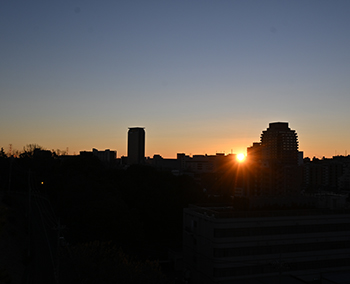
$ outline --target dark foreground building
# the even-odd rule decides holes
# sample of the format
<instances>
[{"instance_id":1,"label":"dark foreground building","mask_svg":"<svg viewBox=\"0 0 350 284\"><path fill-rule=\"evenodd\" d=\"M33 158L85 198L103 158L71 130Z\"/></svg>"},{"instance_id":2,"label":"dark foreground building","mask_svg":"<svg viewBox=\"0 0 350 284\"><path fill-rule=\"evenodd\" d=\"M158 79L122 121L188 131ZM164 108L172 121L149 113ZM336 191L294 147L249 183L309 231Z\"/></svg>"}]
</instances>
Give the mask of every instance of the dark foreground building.
<instances>
[{"instance_id":1,"label":"dark foreground building","mask_svg":"<svg viewBox=\"0 0 350 284\"><path fill-rule=\"evenodd\" d=\"M230 207L205 207L193 206L184 210L183 247L185 274L191 283L286 283L283 277L293 277L294 281L289 283L316 283L298 281L295 279L322 279L322 273L338 273L350 270L350 211L345 212L325 210L257 211L235 211ZM329 282L333 283L350 283L348 282Z\"/></svg>"}]
</instances>

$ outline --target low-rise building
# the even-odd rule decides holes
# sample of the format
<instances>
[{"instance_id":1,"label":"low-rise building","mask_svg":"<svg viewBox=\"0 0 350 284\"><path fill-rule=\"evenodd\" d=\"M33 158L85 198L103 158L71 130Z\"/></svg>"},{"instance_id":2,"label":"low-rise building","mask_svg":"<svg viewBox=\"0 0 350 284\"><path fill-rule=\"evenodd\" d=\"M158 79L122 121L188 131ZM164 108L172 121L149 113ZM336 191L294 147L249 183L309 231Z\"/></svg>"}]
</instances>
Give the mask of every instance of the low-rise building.
<instances>
[{"instance_id":1,"label":"low-rise building","mask_svg":"<svg viewBox=\"0 0 350 284\"><path fill-rule=\"evenodd\" d=\"M309 210L251 211L236 211L231 207L192 206L183 210L183 248L185 273L190 279L190 283L244 283L250 279L262 279L266 277L275 277L310 275L320 275L320 273L350 269L350 211L336 211L315 209Z\"/></svg>"},{"instance_id":2,"label":"low-rise building","mask_svg":"<svg viewBox=\"0 0 350 284\"><path fill-rule=\"evenodd\" d=\"M101 162L108 163L114 162L116 159L117 153L116 151L112 151L109 149L103 150L105 151L100 151L94 148L93 148L91 152L89 151L82 151L80 152L80 156L89 157L94 156L98 158Z\"/></svg>"}]
</instances>

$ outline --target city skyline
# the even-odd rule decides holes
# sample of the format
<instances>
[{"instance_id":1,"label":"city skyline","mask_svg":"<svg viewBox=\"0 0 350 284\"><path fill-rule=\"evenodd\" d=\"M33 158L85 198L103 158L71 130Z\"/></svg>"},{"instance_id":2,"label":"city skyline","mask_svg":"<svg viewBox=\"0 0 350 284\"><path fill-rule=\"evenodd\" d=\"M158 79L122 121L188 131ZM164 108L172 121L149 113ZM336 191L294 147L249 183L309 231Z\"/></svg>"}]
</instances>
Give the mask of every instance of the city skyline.
<instances>
[{"instance_id":1,"label":"city skyline","mask_svg":"<svg viewBox=\"0 0 350 284\"><path fill-rule=\"evenodd\" d=\"M176 152L175 155L180 154L185 154L190 156L199 155L210 155L223 154L227 155L232 154L237 155L238 161L244 161L245 157L248 156L249 148L253 148L257 144L261 145L262 141L261 139L258 141L252 141L250 146L244 151L234 152L231 147L231 152L221 151L216 151L212 153L204 152L206 153L196 153ZM42 145L35 143L29 143L24 146L20 149L13 148L12 144L8 144L8 148L0 146L6 153L20 152L28 146L30 145L33 147L41 147L46 150L60 151L61 154L78 155L83 152L90 149L79 150L78 152L70 153L68 147L65 149L57 149L45 147ZM130 130L142 130L144 136L145 136L145 131L145 127L129 127L128 135L126 145L128 153L130 147ZM286 122L275 121L269 123L269 127L262 131L261 138L268 129L273 125L287 125L290 123ZM156 151L153 155L144 155L144 158L151 158L155 155L158 155L164 158L175 158L173 157L167 157ZM105 151L114 150L117 152L119 150L109 147L97 150ZM331 157L338 156L348 156L347 151L345 151L345 154L340 153L336 153ZM304 151L298 149L297 151L302 153L304 158L306 157L313 158L313 157L320 158L315 156L311 157L307 156L304 156ZM147 141L143 136L141 144L143 144L143 149ZM114 158L128 157L128 154L122 154ZM96 147L91 148L95 151L97 151ZM295 137L298 137L297 133ZM144 149L140 151L146 151ZM140 157L143 157L142 153ZM322 156L323 159L326 156ZM299 144L299 141L296 142ZM136 142L140 143L140 141ZM139 146L135 147L138 148Z\"/></svg>"},{"instance_id":2,"label":"city skyline","mask_svg":"<svg viewBox=\"0 0 350 284\"><path fill-rule=\"evenodd\" d=\"M158 1L63 1L55 3L19 0L2 3L0 11L1 52L0 81L0 147L21 150L25 145L34 143L49 149L69 150L70 154L94 148L117 150L118 157L127 155L127 127L145 127L147 134L145 156L159 154L169 159L182 152L188 154L243 153L255 142L259 142L261 133L272 122L286 122L298 133L299 149L307 157L331 157L335 155L346 155L349 150L350 134L348 130L350 95L350 59L349 55L350 5L349 1L200 1L182 1L170 2Z\"/></svg>"}]
</instances>

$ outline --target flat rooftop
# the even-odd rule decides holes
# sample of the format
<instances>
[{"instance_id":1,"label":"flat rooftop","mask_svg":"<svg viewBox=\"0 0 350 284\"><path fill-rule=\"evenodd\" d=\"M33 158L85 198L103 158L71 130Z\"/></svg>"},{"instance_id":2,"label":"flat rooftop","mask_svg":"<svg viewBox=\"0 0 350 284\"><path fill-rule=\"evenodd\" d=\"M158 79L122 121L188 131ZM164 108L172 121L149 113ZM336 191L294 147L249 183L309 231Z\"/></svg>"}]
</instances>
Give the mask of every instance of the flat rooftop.
<instances>
[{"instance_id":1,"label":"flat rooftop","mask_svg":"<svg viewBox=\"0 0 350 284\"><path fill-rule=\"evenodd\" d=\"M193 212L199 213L212 218L222 219L227 218L246 218L269 217L285 217L289 216L291 217L296 216L331 215L350 214L350 209L345 210L315 209L299 209L273 210L263 210L265 209L257 210L247 210L243 211L235 209L233 206L223 206L215 205L217 206L209 205L200 205L190 204L187 209Z\"/></svg>"}]
</instances>

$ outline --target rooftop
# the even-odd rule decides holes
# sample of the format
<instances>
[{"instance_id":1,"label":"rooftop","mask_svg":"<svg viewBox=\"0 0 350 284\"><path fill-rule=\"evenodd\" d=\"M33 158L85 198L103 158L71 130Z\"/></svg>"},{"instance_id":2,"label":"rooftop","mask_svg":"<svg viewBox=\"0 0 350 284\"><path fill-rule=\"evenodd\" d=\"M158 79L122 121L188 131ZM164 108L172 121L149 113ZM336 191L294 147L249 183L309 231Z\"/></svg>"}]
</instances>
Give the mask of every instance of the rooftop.
<instances>
[{"instance_id":1,"label":"rooftop","mask_svg":"<svg viewBox=\"0 0 350 284\"><path fill-rule=\"evenodd\" d=\"M277 210L250 210L242 211L234 209L233 206L214 206L206 205L202 206L190 204L189 209L191 210L209 217L218 219L233 218L244 218L269 217L306 216L329 215L350 214L350 210L340 210L318 209L299 209Z\"/></svg>"}]
</instances>

